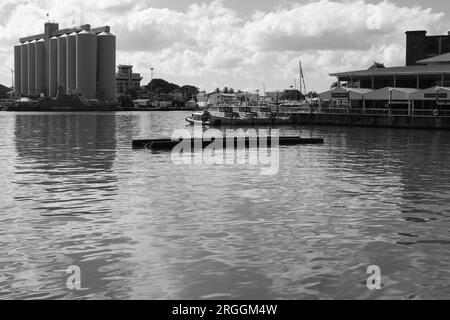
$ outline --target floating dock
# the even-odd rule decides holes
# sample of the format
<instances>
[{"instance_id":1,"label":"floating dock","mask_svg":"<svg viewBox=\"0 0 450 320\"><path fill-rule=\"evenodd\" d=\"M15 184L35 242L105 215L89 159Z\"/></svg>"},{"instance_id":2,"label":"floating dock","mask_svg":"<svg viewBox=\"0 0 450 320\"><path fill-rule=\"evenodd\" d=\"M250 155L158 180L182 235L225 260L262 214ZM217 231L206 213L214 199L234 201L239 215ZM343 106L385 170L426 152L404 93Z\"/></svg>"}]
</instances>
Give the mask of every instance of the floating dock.
<instances>
[{"instance_id":1,"label":"floating dock","mask_svg":"<svg viewBox=\"0 0 450 320\"><path fill-rule=\"evenodd\" d=\"M186 139L190 143L192 148L202 146L200 147L205 148L212 144L216 147L228 148L232 147L237 148L245 146L247 148L255 146L256 147L270 147L272 142L272 137L268 136L269 137L234 137L233 139L221 138L215 141L213 137L212 141L195 138ZM142 149L163 150L172 149L183 141L183 139L176 140L166 139L145 139L141 140L132 140L132 149ZM319 138L303 138L296 136L286 136L282 137L278 137L278 145L300 145L323 144L325 139Z\"/></svg>"}]
</instances>

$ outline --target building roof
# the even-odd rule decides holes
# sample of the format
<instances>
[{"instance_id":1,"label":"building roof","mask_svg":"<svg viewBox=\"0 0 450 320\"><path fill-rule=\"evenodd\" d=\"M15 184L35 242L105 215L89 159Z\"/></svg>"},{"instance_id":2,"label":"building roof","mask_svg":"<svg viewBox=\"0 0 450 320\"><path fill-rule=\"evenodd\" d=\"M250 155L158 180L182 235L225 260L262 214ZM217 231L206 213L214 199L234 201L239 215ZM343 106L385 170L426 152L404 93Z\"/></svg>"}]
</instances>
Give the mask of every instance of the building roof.
<instances>
[{"instance_id":1,"label":"building roof","mask_svg":"<svg viewBox=\"0 0 450 320\"><path fill-rule=\"evenodd\" d=\"M0 85L0 94L3 94L1 95L5 94L11 90L11 89L1 84Z\"/></svg>"},{"instance_id":2,"label":"building roof","mask_svg":"<svg viewBox=\"0 0 450 320\"><path fill-rule=\"evenodd\" d=\"M79 32L87 29L91 32L97 34L104 32L110 32L110 26L105 26L91 29L90 25L86 24L81 26L70 28L62 29L51 32L50 37L55 36L60 36L64 34L70 34L74 32ZM45 38L45 33L41 34L40 34L24 37L19 39L21 43L28 41L36 40L41 38Z\"/></svg>"},{"instance_id":3,"label":"building roof","mask_svg":"<svg viewBox=\"0 0 450 320\"><path fill-rule=\"evenodd\" d=\"M434 87L429 88L422 90L420 90L412 94L411 95L411 99L414 100L436 100L437 96L437 94L439 94L439 98L443 99L447 99L450 95L450 88L448 87L444 87L436 86Z\"/></svg>"},{"instance_id":4,"label":"building roof","mask_svg":"<svg viewBox=\"0 0 450 320\"><path fill-rule=\"evenodd\" d=\"M422 64L437 63L450 63L450 53L445 53L447 54L444 54L421 60L420 60L416 62Z\"/></svg>"},{"instance_id":5,"label":"building roof","mask_svg":"<svg viewBox=\"0 0 450 320\"><path fill-rule=\"evenodd\" d=\"M450 64L446 65L438 64L440 65L428 65L410 66L398 67L380 68L374 69L353 71L347 72L333 73L329 76L343 77L360 76L382 76L405 75L414 75L421 74L419 75L432 74L437 74L450 73Z\"/></svg>"},{"instance_id":6,"label":"building roof","mask_svg":"<svg viewBox=\"0 0 450 320\"><path fill-rule=\"evenodd\" d=\"M389 100L390 96L393 100L409 100L411 95L420 90L413 88L401 88L385 87L371 92L366 95L365 94L365 99L368 100Z\"/></svg>"},{"instance_id":7,"label":"building roof","mask_svg":"<svg viewBox=\"0 0 450 320\"><path fill-rule=\"evenodd\" d=\"M371 89L361 88L347 88L348 91L353 92L360 94L365 94L372 91Z\"/></svg>"},{"instance_id":8,"label":"building roof","mask_svg":"<svg viewBox=\"0 0 450 320\"><path fill-rule=\"evenodd\" d=\"M365 95L372 91L371 89L357 88L336 87L334 88L324 92L320 93L319 96L322 100L339 99L345 99L349 98L352 100L362 100Z\"/></svg>"}]
</instances>

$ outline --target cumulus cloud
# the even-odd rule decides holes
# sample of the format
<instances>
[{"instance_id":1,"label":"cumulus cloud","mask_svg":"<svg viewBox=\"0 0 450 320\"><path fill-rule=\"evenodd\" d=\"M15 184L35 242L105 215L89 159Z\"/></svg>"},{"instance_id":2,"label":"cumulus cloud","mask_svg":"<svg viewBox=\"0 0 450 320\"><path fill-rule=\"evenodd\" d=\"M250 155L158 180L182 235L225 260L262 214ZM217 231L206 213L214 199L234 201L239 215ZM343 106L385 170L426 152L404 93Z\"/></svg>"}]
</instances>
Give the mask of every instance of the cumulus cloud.
<instances>
[{"instance_id":1,"label":"cumulus cloud","mask_svg":"<svg viewBox=\"0 0 450 320\"><path fill-rule=\"evenodd\" d=\"M149 69L154 66L156 75L178 83L189 83L211 90L214 86L257 87L264 81L271 87L281 88L291 85L298 72L298 59L302 60L309 87L320 90L328 86L331 80L326 74L336 71L367 68L375 59L389 65L404 64L405 30L424 29L432 33L446 32L444 13L417 6L400 6L392 0L369 3L363 0L348 1L322 0L277 7L268 11L256 11L248 16L241 16L237 7L231 8L219 0L208 3L193 3L185 10L152 7L152 0L99 0L95 1L21 0L3 0L0 4L0 57L2 61L0 79L1 83L9 83L9 70L12 65L12 47L19 37L42 32L47 13L63 27L70 27L77 21L95 26L110 25L117 36L118 52L118 63L134 64L137 72L143 72L145 82L149 80Z\"/></svg>"}]
</instances>

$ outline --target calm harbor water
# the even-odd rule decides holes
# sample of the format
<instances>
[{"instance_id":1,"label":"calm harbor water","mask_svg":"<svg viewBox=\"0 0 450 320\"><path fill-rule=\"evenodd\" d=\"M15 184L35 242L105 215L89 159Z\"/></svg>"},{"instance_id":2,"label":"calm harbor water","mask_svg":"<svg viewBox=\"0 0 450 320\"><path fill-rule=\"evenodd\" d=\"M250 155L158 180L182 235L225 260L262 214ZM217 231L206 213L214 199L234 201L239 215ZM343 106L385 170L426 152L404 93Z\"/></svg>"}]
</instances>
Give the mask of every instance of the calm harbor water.
<instances>
[{"instance_id":1,"label":"calm harbor water","mask_svg":"<svg viewBox=\"0 0 450 320\"><path fill-rule=\"evenodd\" d=\"M129 299L133 298L154 299L351 299L412 299L449 298L450 292L450 132L384 129L294 126L281 128L283 133L325 138L325 145L281 147L279 174L272 176L260 175L259 168L234 165L212 166L208 165L184 166L173 164L169 153L130 149L132 138L167 137L176 129L184 128L185 113L1 113L0 117L0 299ZM368 290L366 269L370 264L381 267L383 288L376 291ZM80 266L82 291L71 291L66 287L67 268L72 265Z\"/></svg>"}]
</instances>

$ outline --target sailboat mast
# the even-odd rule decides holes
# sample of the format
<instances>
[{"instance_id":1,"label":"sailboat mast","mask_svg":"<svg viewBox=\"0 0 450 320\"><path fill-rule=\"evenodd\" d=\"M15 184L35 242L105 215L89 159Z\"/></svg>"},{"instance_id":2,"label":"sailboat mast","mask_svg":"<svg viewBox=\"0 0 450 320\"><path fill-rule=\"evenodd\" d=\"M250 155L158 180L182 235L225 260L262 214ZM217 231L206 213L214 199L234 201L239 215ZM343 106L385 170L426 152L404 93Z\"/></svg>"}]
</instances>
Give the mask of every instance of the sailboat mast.
<instances>
[{"instance_id":1,"label":"sailboat mast","mask_svg":"<svg viewBox=\"0 0 450 320\"><path fill-rule=\"evenodd\" d=\"M307 92L306 91L306 86L305 79L303 73L301 61L300 59L299 64L300 81L300 92L303 93L302 89L302 85L303 83L303 88L305 92L305 96Z\"/></svg>"},{"instance_id":2,"label":"sailboat mast","mask_svg":"<svg viewBox=\"0 0 450 320\"><path fill-rule=\"evenodd\" d=\"M301 94L302 92L302 84L301 79L302 81L301 66L301 62L299 59L299 90Z\"/></svg>"}]
</instances>

